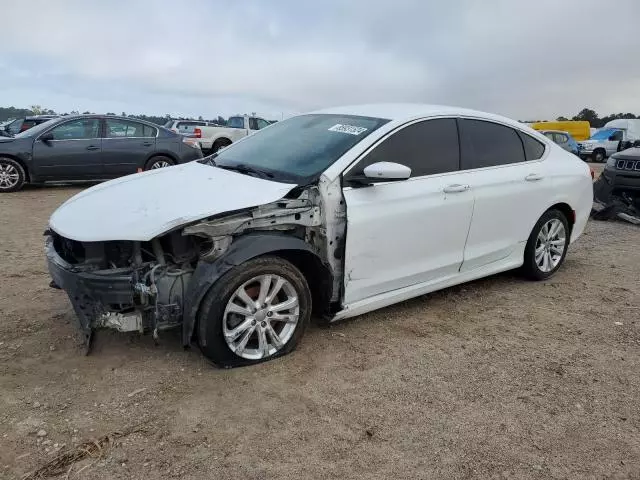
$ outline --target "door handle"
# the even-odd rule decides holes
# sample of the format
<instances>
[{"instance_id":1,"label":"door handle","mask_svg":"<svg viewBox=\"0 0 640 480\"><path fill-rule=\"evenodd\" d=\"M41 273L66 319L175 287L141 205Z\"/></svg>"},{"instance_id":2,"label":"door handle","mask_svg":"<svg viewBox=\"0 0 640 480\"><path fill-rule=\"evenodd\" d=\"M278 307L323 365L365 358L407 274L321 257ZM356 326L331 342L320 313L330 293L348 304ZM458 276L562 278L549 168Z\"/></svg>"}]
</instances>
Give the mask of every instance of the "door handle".
<instances>
[{"instance_id":1,"label":"door handle","mask_svg":"<svg viewBox=\"0 0 640 480\"><path fill-rule=\"evenodd\" d=\"M464 192L470 189L470 186L465 184L453 184L445 187L444 190L445 193L459 193Z\"/></svg>"},{"instance_id":2,"label":"door handle","mask_svg":"<svg viewBox=\"0 0 640 480\"><path fill-rule=\"evenodd\" d=\"M100 147L93 145L91 145L86 147L86 150L95 151L93 150L98 150Z\"/></svg>"},{"instance_id":3,"label":"door handle","mask_svg":"<svg viewBox=\"0 0 640 480\"><path fill-rule=\"evenodd\" d=\"M526 181L530 181L530 182L534 181L538 181L543 179L543 176L536 174L533 173L528 175L525 178Z\"/></svg>"},{"instance_id":4,"label":"door handle","mask_svg":"<svg viewBox=\"0 0 640 480\"><path fill-rule=\"evenodd\" d=\"M148 146L152 146L154 144L151 142L143 142L143 144L141 145L148 147Z\"/></svg>"}]
</instances>

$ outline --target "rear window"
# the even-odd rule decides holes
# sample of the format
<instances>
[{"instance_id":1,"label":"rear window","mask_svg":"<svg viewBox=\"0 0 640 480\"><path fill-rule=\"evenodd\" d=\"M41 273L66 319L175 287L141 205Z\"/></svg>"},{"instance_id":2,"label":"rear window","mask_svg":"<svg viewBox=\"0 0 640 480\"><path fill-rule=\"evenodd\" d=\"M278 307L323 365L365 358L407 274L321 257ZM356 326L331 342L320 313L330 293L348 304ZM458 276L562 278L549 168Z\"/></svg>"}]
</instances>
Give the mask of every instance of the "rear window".
<instances>
[{"instance_id":1,"label":"rear window","mask_svg":"<svg viewBox=\"0 0 640 480\"><path fill-rule=\"evenodd\" d=\"M461 151L461 166L463 170L511 164L525 161L523 142L516 131L512 128L496 123L479 120L462 119L460 123Z\"/></svg>"}]
</instances>

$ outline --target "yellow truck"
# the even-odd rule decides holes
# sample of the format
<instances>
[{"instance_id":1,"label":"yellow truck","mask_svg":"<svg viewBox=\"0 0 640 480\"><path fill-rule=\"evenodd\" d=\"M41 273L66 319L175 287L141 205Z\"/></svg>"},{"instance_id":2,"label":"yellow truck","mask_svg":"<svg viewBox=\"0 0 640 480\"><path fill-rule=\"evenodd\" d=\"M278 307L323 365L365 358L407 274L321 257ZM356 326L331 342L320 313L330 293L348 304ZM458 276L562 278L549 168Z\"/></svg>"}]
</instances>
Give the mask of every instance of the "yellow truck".
<instances>
[{"instance_id":1,"label":"yellow truck","mask_svg":"<svg viewBox=\"0 0 640 480\"><path fill-rule=\"evenodd\" d=\"M589 139L591 135L590 130L590 125L588 121L547 121L543 122L538 122L530 124L531 127L537 130L555 130L567 132L577 141L581 141Z\"/></svg>"}]
</instances>

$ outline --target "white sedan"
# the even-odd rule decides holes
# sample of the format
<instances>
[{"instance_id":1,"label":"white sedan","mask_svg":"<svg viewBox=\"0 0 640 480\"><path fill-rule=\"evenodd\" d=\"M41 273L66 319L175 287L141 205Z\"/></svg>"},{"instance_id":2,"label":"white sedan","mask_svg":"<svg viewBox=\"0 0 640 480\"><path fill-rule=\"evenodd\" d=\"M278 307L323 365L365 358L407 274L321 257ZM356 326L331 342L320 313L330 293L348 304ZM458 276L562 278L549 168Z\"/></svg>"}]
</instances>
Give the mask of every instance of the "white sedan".
<instances>
[{"instance_id":1,"label":"white sedan","mask_svg":"<svg viewBox=\"0 0 640 480\"><path fill-rule=\"evenodd\" d=\"M196 341L205 355L215 363L226 367L257 363L290 352L300 340L313 312L332 321L354 316L436 290L515 268L534 281L548 278L561 267L569 246L584 230L592 206L592 182L588 165L525 125L496 115L456 108L422 105L368 105L325 110L294 117L270 126L201 161L124 177L90 188L64 203L51 217L47 239L47 258L54 285L66 290L88 341L96 328L114 328L121 331L152 331L156 337L166 328L181 327L185 347Z\"/></svg>"}]
</instances>

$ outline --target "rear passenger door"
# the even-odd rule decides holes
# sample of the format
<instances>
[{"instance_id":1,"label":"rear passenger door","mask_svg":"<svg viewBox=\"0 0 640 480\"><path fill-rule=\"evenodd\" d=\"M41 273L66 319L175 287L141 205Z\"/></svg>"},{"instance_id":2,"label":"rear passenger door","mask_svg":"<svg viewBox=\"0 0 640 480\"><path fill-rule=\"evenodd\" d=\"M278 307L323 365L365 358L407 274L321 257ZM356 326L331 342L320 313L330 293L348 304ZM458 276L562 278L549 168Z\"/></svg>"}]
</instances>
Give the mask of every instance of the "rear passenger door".
<instances>
[{"instance_id":1,"label":"rear passenger door","mask_svg":"<svg viewBox=\"0 0 640 480\"><path fill-rule=\"evenodd\" d=\"M137 168L143 168L146 160L155 150L157 129L139 122L114 118L105 118L105 132L102 147L102 161L105 178L112 178L137 172Z\"/></svg>"},{"instance_id":2,"label":"rear passenger door","mask_svg":"<svg viewBox=\"0 0 640 480\"><path fill-rule=\"evenodd\" d=\"M413 285L444 280L457 275L463 259L463 254L473 209L473 195L459 172L459 147L456 120L451 118L417 121L392 133L375 146L357 163L345 172L343 180L343 193L347 208L347 233L346 237L344 301L349 304L388 292ZM411 177L403 181L393 181L362 186L351 182L352 178L362 177L364 168L376 162L395 162L411 168Z\"/></svg>"},{"instance_id":3,"label":"rear passenger door","mask_svg":"<svg viewBox=\"0 0 640 480\"><path fill-rule=\"evenodd\" d=\"M545 148L543 144L531 136L505 125L483 120L465 118L459 120L461 147L461 167L463 171L470 173L469 180L475 199L474 212L464 253L464 262L460 271L468 271L506 259L511 255L518 259L531 231L544 209L552 190L552 180L546 177L542 160Z\"/></svg>"}]
</instances>

